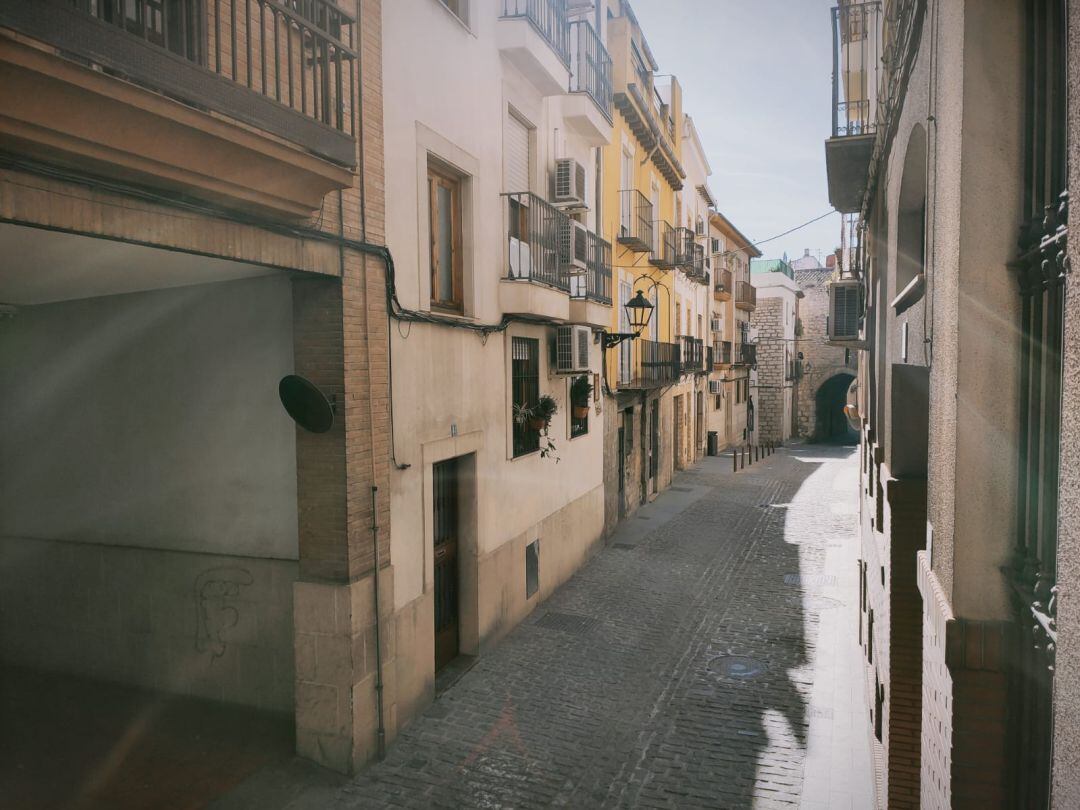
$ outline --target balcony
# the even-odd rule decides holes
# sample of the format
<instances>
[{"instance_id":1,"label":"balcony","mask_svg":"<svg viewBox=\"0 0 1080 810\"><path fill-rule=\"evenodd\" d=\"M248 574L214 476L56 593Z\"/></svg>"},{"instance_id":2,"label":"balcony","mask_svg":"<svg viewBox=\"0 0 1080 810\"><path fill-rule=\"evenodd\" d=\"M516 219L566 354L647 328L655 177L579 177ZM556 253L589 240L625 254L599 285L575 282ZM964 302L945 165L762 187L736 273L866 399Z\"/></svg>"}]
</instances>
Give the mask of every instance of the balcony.
<instances>
[{"instance_id":1,"label":"balcony","mask_svg":"<svg viewBox=\"0 0 1080 810\"><path fill-rule=\"evenodd\" d=\"M0 138L14 151L94 173L176 191L224 205L292 218L309 217L329 191L350 186L356 158L357 117L353 18L328 0L310 0L299 7L268 0L177 0L169 3L13 2L0 3L0 27L22 35L0 34ZM50 47L34 47L25 37Z\"/></svg>"},{"instance_id":2,"label":"balcony","mask_svg":"<svg viewBox=\"0 0 1080 810\"><path fill-rule=\"evenodd\" d=\"M497 44L503 56L520 71L542 96L552 96L566 94L570 80L570 28L566 15L565 0L501 0L502 11L497 30Z\"/></svg>"},{"instance_id":3,"label":"balcony","mask_svg":"<svg viewBox=\"0 0 1080 810\"><path fill-rule=\"evenodd\" d=\"M733 364L737 366L756 367L756 353L757 345L749 342L734 343L733 356Z\"/></svg>"},{"instance_id":4,"label":"balcony","mask_svg":"<svg viewBox=\"0 0 1080 810\"><path fill-rule=\"evenodd\" d=\"M690 249L689 260L685 267L685 271L688 278L693 281L704 284L707 279L707 274L705 270L705 262L704 249L702 245L696 243L692 243Z\"/></svg>"},{"instance_id":5,"label":"balcony","mask_svg":"<svg viewBox=\"0 0 1080 810\"><path fill-rule=\"evenodd\" d=\"M569 320L574 323L585 324L599 328L608 328L611 324L612 280L611 257L611 244L591 232L587 232L588 256L587 268L584 274L570 275L570 301Z\"/></svg>"},{"instance_id":6,"label":"balcony","mask_svg":"<svg viewBox=\"0 0 1080 810\"><path fill-rule=\"evenodd\" d=\"M714 300L722 302L731 300L732 290L732 273L728 270L716 269L716 280L713 288L714 296Z\"/></svg>"},{"instance_id":7,"label":"balcony","mask_svg":"<svg viewBox=\"0 0 1080 810\"><path fill-rule=\"evenodd\" d=\"M618 243L635 252L651 252L654 246L653 225L653 206L642 193L634 189L627 189L619 192L620 207Z\"/></svg>"},{"instance_id":8,"label":"balcony","mask_svg":"<svg viewBox=\"0 0 1080 810\"><path fill-rule=\"evenodd\" d=\"M573 228L572 222L566 215L538 196L528 192L503 194L507 201L507 271L499 286L500 308L506 313L531 315L565 321L570 317L569 296L571 285L571 265L567 251L567 244L573 245L573 240L566 238Z\"/></svg>"},{"instance_id":9,"label":"balcony","mask_svg":"<svg viewBox=\"0 0 1080 810\"><path fill-rule=\"evenodd\" d=\"M832 137L826 141L826 161L830 203L841 213L852 213L860 210L867 185L877 128L878 84L878 67L880 63L881 2L865 2L832 8L833 58L832 114L833 118Z\"/></svg>"},{"instance_id":10,"label":"balcony","mask_svg":"<svg viewBox=\"0 0 1080 810\"><path fill-rule=\"evenodd\" d=\"M563 99L562 108L564 118L569 126L593 146L606 146L610 141L613 117L612 86L612 62L599 37L589 22L583 20L570 23L570 94Z\"/></svg>"},{"instance_id":11,"label":"balcony","mask_svg":"<svg viewBox=\"0 0 1080 810\"><path fill-rule=\"evenodd\" d=\"M642 339L632 340L620 345L619 382L618 386L620 390L636 390L649 389L673 385L679 382L682 371L680 344L668 343Z\"/></svg>"},{"instance_id":12,"label":"balcony","mask_svg":"<svg viewBox=\"0 0 1080 810\"><path fill-rule=\"evenodd\" d=\"M740 309L747 311L753 311L756 307L756 290L750 282L746 281L737 281L735 289L735 306Z\"/></svg>"},{"instance_id":13,"label":"balcony","mask_svg":"<svg viewBox=\"0 0 1080 810\"><path fill-rule=\"evenodd\" d=\"M713 346L713 356L714 368L720 370L732 363L732 341L714 341Z\"/></svg>"},{"instance_id":14,"label":"balcony","mask_svg":"<svg viewBox=\"0 0 1080 810\"><path fill-rule=\"evenodd\" d=\"M705 362L706 354L703 340L689 336L682 336L681 340L682 344L681 350L682 368L684 374L706 373L709 369Z\"/></svg>"},{"instance_id":15,"label":"balcony","mask_svg":"<svg viewBox=\"0 0 1080 810\"><path fill-rule=\"evenodd\" d=\"M658 220L653 223L653 244L649 258L650 264L662 269L673 269L676 265L676 252L675 229L667 222L663 220Z\"/></svg>"}]
</instances>

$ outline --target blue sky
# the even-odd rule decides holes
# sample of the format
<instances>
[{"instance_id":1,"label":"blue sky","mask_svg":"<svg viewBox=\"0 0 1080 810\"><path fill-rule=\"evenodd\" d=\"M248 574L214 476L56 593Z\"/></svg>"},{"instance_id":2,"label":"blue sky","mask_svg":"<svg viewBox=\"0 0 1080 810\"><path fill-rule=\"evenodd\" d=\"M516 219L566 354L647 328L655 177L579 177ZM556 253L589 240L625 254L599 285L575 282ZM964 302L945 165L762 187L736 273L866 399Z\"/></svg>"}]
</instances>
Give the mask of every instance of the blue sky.
<instances>
[{"instance_id":1,"label":"blue sky","mask_svg":"<svg viewBox=\"0 0 1080 810\"><path fill-rule=\"evenodd\" d=\"M830 0L630 0L662 73L675 73L684 91L684 110L692 116L699 131L713 172L710 184L721 210L752 240L765 239L831 210L827 196L823 143L830 130L831 64ZM794 234L761 246L766 257L779 257L786 250L792 259L802 255L805 248L825 253L838 246L841 217L835 214Z\"/></svg>"}]
</instances>

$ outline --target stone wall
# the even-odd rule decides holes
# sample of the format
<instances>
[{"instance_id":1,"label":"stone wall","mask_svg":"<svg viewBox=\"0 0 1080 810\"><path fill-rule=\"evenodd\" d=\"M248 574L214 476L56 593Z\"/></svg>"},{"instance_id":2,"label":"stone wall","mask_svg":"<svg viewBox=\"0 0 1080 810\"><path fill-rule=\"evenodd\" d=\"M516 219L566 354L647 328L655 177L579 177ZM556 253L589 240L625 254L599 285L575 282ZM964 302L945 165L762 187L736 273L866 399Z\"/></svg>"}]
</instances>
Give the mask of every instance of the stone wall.
<instances>
[{"instance_id":1,"label":"stone wall","mask_svg":"<svg viewBox=\"0 0 1080 810\"><path fill-rule=\"evenodd\" d=\"M856 353L827 345L827 324L829 312L829 282L835 274L833 270L823 268L796 271L796 279L805 296L799 304L802 333L796 340L796 359L801 352L803 375L799 383L800 394L797 404L797 435L809 438L814 436L816 428L816 395L822 384L838 373L854 374L857 367Z\"/></svg>"},{"instance_id":2,"label":"stone wall","mask_svg":"<svg viewBox=\"0 0 1080 810\"><path fill-rule=\"evenodd\" d=\"M755 408L755 428L757 441L780 444L789 434L785 429L785 398L789 393L792 383L786 379L785 356L786 345L783 319L784 299L776 297L759 297L758 302L749 322L757 335L757 386L753 391Z\"/></svg>"}]
</instances>

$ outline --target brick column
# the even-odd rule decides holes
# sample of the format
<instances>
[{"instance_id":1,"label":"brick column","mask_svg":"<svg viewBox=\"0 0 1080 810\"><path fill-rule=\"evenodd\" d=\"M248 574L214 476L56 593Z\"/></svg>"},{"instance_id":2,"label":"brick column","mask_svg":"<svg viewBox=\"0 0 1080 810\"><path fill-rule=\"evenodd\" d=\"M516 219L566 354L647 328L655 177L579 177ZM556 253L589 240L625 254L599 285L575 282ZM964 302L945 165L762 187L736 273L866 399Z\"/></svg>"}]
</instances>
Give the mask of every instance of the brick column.
<instances>
[{"instance_id":1,"label":"brick column","mask_svg":"<svg viewBox=\"0 0 1080 810\"><path fill-rule=\"evenodd\" d=\"M890 589L888 747L888 808L920 808L921 723L922 719L922 602L917 583L917 553L925 548L926 532L926 480L889 479L886 483L890 523Z\"/></svg>"},{"instance_id":2,"label":"brick column","mask_svg":"<svg viewBox=\"0 0 1080 810\"><path fill-rule=\"evenodd\" d=\"M294 587L295 703L298 753L334 770L349 774L374 756L378 749L379 696L377 663L381 658L383 724L387 744L396 733L393 572L390 563L390 427L385 266L380 260L343 245L340 255L340 277L299 277L294 283L294 348L296 373L307 377L336 399L335 425L328 433L316 435L297 430L298 508L300 546L300 578ZM356 186L343 192L339 209L334 194L327 198L321 225L348 238L382 245L385 241L381 68L381 0L362 0L359 21L361 95L359 122L364 143L357 142L360 171ZM378 624L376 620L375 538L379 544Z\"/></svg>"}]
</instances>

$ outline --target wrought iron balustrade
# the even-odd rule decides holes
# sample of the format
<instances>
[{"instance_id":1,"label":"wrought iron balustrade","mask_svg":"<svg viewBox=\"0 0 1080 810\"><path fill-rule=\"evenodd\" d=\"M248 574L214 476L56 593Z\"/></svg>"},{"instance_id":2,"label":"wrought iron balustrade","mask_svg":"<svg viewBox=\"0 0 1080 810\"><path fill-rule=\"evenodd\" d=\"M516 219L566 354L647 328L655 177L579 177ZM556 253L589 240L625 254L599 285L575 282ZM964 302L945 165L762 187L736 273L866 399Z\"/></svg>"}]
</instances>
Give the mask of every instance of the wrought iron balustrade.
<instances>
[{"instance_id":1,"label":"wrought iron balustrade","mask_svg":"<svg viewBox=\"0 0 1080 810\"><path fill-rule=\"evenodd\" d=\"M532 27L550 46L563 63L568 65L570 61L570 28L567 17L566 0L502 0L502 19L526 19Z\"/></svg>"},{"instance_id":2,"label":"wrought iron balustrade","mask_svg":"<svg viewBox=\"0 0 1080 810\"><path fill-rule=\"evenodd\" d=\"M653 250L653 205L641 192L634 189L627 189L619 192L620 205L618 243L638 252L646 252Z\"/></svg>"},{"instance_id":3,"label":"wrought iron balustrade","mask_svg":"<svg viewBox=\"0 0 1080 810\"><path fill-rule=\"evenodd\" d=\"M108 27L148 43L277 102L309 118L350 135L355 134L355 72L351 67L356 56L354 18L330 0L91 0L70 0L69 6ZM145 76L155 75L155 88L178 94L195 102L201 101L197 82L186 86L163 65L151 72L138 56L125 66L122 53L113 47L103 49L98 59L95 32L89 29L80 34L93 60L146 84ZM242 114L242 110L222 110L228 114Z\"/></svg>"},{"instance_id":4,"label":"wrought iron balustrade","mask_svg":"<svg viewBox=\"0 0 1080 810\"><path fill-rule=\"evenodd\" d=\"M610 122L613 116L612 60L596 32L588 21L581 20L570 23L569 43L570 51L570 92L586 93Z\"/></svg>"},{"instance_id":5,"label":"wrought iron balustrade","mask_svg":"<svg viewBox=\"0 0 1080 810\"><path fill-rule=\"evenodd\" d=\"M675 266L675 229L667 222L663 220L657 220L653 225L653 243L649 259L650 263L661 268L668 269Z\"/></svg>"},{"instance_id":6,"label":"wrought iron balustrade","mask_svg":"<svg viewBox=\"0 0 1080 810\"><path fill-rule=\"evenodd\" d=\"M732 364L732 341L716 341L713 345L713 359L715 364Z\"/></svg>"},{"instance_id":7,"label":"wrought iron balustrade","mask_svg":"<svg viewBox=\"0 0 1080 810\"><path fill-rule=\"evenodd\" d=\"M640 338L626 343L627 348L620 362L621 366L619 387L625 389L640 389L660 387L677 383L682 375L681 350L680 344L654 341Z\"/></svg>"},{"instance_id":8,"label":"wrought iron balustrade","mask_svg":"<svg viewBox=\"0 0 1080 810\"><path fill-rule=\"evenodd\" d=\"M756 288L748 281L736 281L735 297L736 305L742 308L751 309L756 308Z\"/></svg>"},{"instance_id":9,"label":"wrought iron balustrade","mask_svg":"<svg viewBox=\"0 0 1080 810\"><path fill-rule=\"evenodd\" d=\"M607 305L611 305L612 284L611 245L589 230L587 234L587 250L588 254L587 269L584 274L572 275L570 279L570 291L573 298L590 300Z\"/></svg>"},{"instance_id":10,"label":"wrought iron balustrade","mask_svg":"<svg viewBox=\"0 0 1080 810\"><path fill-rule=\"evenodd\" d=\"M832 9L833 46L833 136L838 137L874 134L877 127L877 114L876 103L880 59L881 13L881 2L866 2L841 5Z\"/></svg>"},{"instance_id":11,"label":"wrought iron balustrade","mask_svg":"<svg viewBox=\"0 0 1080 810\"><path fill-rule=\"evenodd\" d=\"M718 293L725 293L730 295L732 292L732 273L728 270L717 269L716 274L716 278L714 286L714 291Z\"/></svg>"},{"instance_id":12,"label":"wrought iron balustrade","mask_svg":"<svg viewBox=\"0 0 1080 810\"><path fill-rule=\"evenodd\" d=\"M570 292L570 272L565 251L561 246L567 229L573 227L571 219L546 201L531 192L504 193L507 202L508 222L507 232L508 246L508 264L506 278L514 280L527 280Z\"/></svg>"},{"instance_id":13,"label":"wrought iron balustrade","mask_svg":"<svg viewBox=\"0 0 1080 810\"><path fill-rule=\"evenodd\" d=\"M705 353L703 340L689 336L684 336L681 338L682 344L682 367L684 373L698 373L708 370L705 366Z\"/></svg>"}]
</instances>

